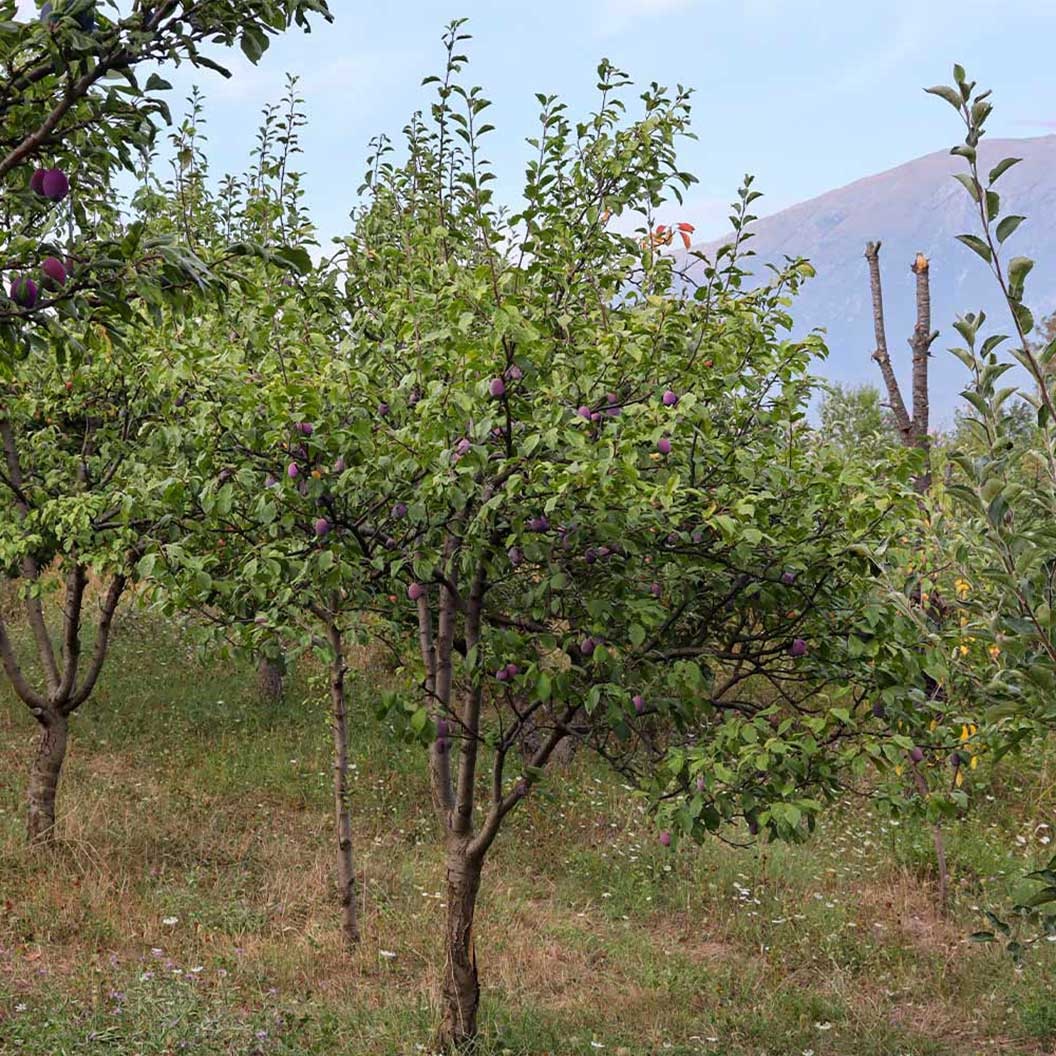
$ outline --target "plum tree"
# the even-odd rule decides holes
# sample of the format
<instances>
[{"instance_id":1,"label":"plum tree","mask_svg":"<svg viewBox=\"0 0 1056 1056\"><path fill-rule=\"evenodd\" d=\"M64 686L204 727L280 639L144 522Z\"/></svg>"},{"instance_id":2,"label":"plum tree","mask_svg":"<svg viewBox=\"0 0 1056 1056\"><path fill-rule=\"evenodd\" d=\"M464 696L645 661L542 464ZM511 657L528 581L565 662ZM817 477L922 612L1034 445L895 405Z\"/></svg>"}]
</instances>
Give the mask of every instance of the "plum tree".
<instances>
[{"instance_id":1,"label":"plum tree","mask_svg":"<svg viewBox=\"0 0 1056 1056\"><path fill-rule=\"evenodd\" d=\"M0 96L5 135L0 154L0 191L7 220L0 241L6 265L15 274L9 298L0 296L0 462L0 569L19 586L40 676L21 661L17 630L0 625L0 655L8 679L41 725L41 742L29 785L29 837L47 843L55 832L55 801L71 714L89 698L105 662L113 616L158 518L157 490L173 463L155 458L165 416L170 408L164 388L170 364L144 359L138 341L153 314L186 308L194 295L223 288L217 270L171 232L158 231L143 216L131 221L120 210L113 177L122 168L132 171L154 142L158 122L168 118L163 77L152 72L141 87L135 69L184 61L223 72L208 46L240 43L251 60L259 60L271 34L329 13L323 0L211 0L194 4L168 0L109 18L85 0L53 1L43 20L17 21L15 0L0 0L0 62L5 70ZM80 661L90 581L99 578L103 596L89 664ZM45 602L55 575L63 580L61 647L56 651Z\"/></svg>"},{"instance_id":2,"label":"plum tree","mask_svg":"<svg viewBox=\"0 0 1056 1056\"><path fill-rule=\"evenodd\" d=\"M77 369L72 387L67 370L44 348L19 364L17 376L0 384L0 513L0 573L21 586L22 604L36 662L30 667L20 657L21 636L0 618L0 655L9 683L40 725L40 740L28 787L28 836L31 842L50 842L55 833L57 792L72 714L89 699L105 664L113 619L149 538L166 518L167 510L161 498L172 462L159 456L159 426L165 415L167 372L147 356L112 350L82 334L89 351ZM61 615L56 636L48 599L57 590L61 595ZM99 584L98 616L90 620L91 584ZM93 638L90 656L82 662L84 638ZM87 623L96 625L89 637Z\"/></svg>"},{"instance_id":3,"label":"plum tree","mask_svg":"<svg viewBox=\"0 0 1056 1056\"><path fill-rule=\"evenodd\" d=\"M200 313L193 328L172 316L153 338L157 348L177 357L186 373L181 388L181 431L193 447L192 466L171 494L176 521L169 539L160 541L151 556L151 576L166 612L194 611L201 631L255 655L269 657L280 642L291 658L312 650L325 666L333 747L337 884L343 935L349 946L360 940L350 813L348 641L361 637L362 568L357 562L338 560L351 522L339 486L347 465L342 450L359 457L343 399L349 365L331 356L335 338L328 331L329 275L313 270L305 247L315 236L302 205L299 178L291 166L303 117L295 79L290 79L281 117L267 107L252 170L215 192L208 182L208 163L199 141L206 121L197 95L191 98L191 116L173 136L177 154L190 159L173 170L178 189L150 186L140 195L138 204L175 228L192 231L196 244L220 249L233 237L257 248L232 262L241 277L230 300ZM399 501L388 507L387 522L401 519ZM377 400L372 398L368 417L377 422Z\"/></svg>"},{"instance_id":4,"label":"plum tree","mask_svg":"<svg viewBox=\"0 0 1056 1056\"><path fill-rule=\"evenodd\" d=\"M1035 262L1023 255L1010 255L1008 243L1028 218L1004 210L997 183L1020 159L1005 157L986 172L981 169L978 148L993 108L991 92L979 90L961 66L954 66L953 84L928 89L955 108L964 124L964 139L951 152L963 159L966 172L957 174L977 220L975 231L957 237L989 269L1007 310L1008 333L988 333L985 312L966 313L955 325L963 345L953 351L971 371L972 383L964 394L970 406L954 456L955 472L949 490L967 524L956 541L957 560L964 571L958 598L963 626L960 647L979 672L980 697L987 705L983 735L1001 752L1056 729L1056 641L1052 611L1052 558L1056 526L1056 377L1050 365L1056 356L1056 341L1037 324L1029 306L1027 283ZM1016 363L1026 372L1031 387L1009 383L1004 376ZM1033 412L1026 424L1012 406L1019 395ZM957 748L958 760L963 762L964 746L944 745ZM969 752L968 767L976 762ZM960 780L964 767L955 769Z\"/></svg>"},{"instance_id":5,"label":"plum tree","mask_svg":"<svg viewBox=\"0 0 1056 1056\"><path fill-rule=\"evenodd\" d=\"M677 165L676 143L688 130L689 94L650 87L640 119L627 121L620 94L628 79L608 62L600 66L601 105L578 123L547 95L517 214L497 208L481 146L487 102L478 88L461 87L461 22L447 34L448 61L429 120L415 117L407 127L405 161L379 140L335 288L345 291L339 401L345 418L335 450L354 452L334 489L344 507L332 518L345 562L371 570L376 616L385 616L416 682L417 707L394 699L426 752L447 877L440 1046L460 1048L476 1036L479 993L473 923L486 858L505 821L543 777L558 747L570 737L588 744L661 804L668 834L697 838L737 820L769 836L795 838L809 830L823 798L837 792L847 746L872 703L853 683L847 633L860 619L861 581L910 493L906 473L877 490L866 470L813 445L801 424L813 386L807 366L823 349L817 336L794 342L785 305L810 270L795 260L758 291L741 292L741 270L729 251L707 264L707 279L693 295L672 295L672 258L648 235L691 180ZM647 218L636 236L612 231L606 220L620 214ZM522 769L511 773L514 748L541 732ZM379 514L413 493L397 531ZM746 185L736 206L743 222L755 193ZM794 659L788 651L795 640L817 643ZM374 413L380 396L390 409L382 420Z\"/></svg>"}]
</instances>

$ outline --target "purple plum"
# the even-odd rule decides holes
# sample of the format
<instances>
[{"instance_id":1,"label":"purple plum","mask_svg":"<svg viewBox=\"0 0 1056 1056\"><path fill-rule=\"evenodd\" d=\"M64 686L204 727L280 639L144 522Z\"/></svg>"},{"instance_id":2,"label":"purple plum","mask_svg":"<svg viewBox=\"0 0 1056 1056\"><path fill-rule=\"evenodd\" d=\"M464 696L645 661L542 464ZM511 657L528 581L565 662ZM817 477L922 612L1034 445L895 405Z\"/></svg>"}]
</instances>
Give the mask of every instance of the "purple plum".
<instances>
[{"instance_id":1,"label":"purple plum","mask_svg":"<svg viewBox=\"0 0 1056 1056\"><path fill-rule=\"evenodd\" d=\"M909 757L913 763L918 764L924 761L925 756L923 750L918 746L914 746L909 753Z\"/></svg>"},{"instance_id":2,"label":"purple plum","mask_svg":"<svg viewBox=\"0 0 1056 1056\"><path fill-rule=\"evenodd\" d=\"M662 589L661 584L654 582L650 586L650 592L654 597L659 598L662 596Z\"/></svg>"},{"instance_id":3,"label":"purple plum","mask_svg":"<svg viewBox=\"0 0 1056 1056\"><path fill-rule=\"evenodd\" d=\"M407 505L401 501L394 504L392 508L391 514L394 519L402 519L407 515L408 511Z\"/></svg>"},{"instance_id":4,"label":"purple plum","mask_svg":"<svg viewBox=\"0 0 1056 1056\"><path fill-rule=\"evenodd\" d=\"M663 393L662 400L664 406L669 407L673 407L677 405L679 401L679 396L673 390L669 389Z\"/></svg>"},{"instance_id":5,"label":"purple plum","mask_svg":"<svg viewBox=\"0 0 1056 1056\"><path fill-rule=\"evenodd\" d=\"M48 257L42 262L41 269L44 277L42 281L44 288L50 291L55 291L64 286L67 280L67 269L61 261L54 257Z\"/></svg>"},{"instance_id":6,"label":"purple plum","mask_svg":"<svg viewBox=\"0 0 1056 1056\"><path fill-rule=\"evenodd\" d=\"M505 671L508 677L511 680L517 677L520 673L520 667L515 663L511 662L506 665Z\"/></svg>"},{"instance_id":7,"label":"purple plum","mask_svg":"<svg viewBox=\"0 0 1056 1056\"><path fill-rule=\"evenodd\" d=\"M796 573L789 571L785 571L780 578L783 585L790 586L796 582Z\"/></svg>"},{"instance_id":8,"label":"purple plum","mask_svg":"<svg viewBox=\"0 0 1056 1056\"><path fill-rule=\"evenodd\" d=\"M671 453L672 447L670 439L666 437L661 437L657 443L657 448L660 453L665 456Z\"/></svg>"},{"instance_id":9,"label":"purple plum","mask_svg":"<svg viewBox=\"0 0 1056 1056\"><path fill-rule=\"evenodd\" d=\"M512 364L506 372L507 378L511 381L520 381L523 377L523 370L516 364Z\"/></svg>"},{"instance_id":10,"label":"purple plum","mask_svg":"<svg viewBox=\"0 0 1056 1056\"><path fill-rule=\"evenodd\" d=\"M645 710L645 699L641 694L637 694L632 697L632 702L635 712L639 715L643 714Z\"/></svg>"},{"instance_id":11,"label":"purple plum","mask_svg":"<svg viewBox=\"0 0 1056 1056\"><path fill-rule=\"evenodd\" d=\"M659 838L660 845L666 848L671 846L672 840L672 836L670 832L665 830L660 833Z\"/></svg>"},{"instance_id":12,"label":"purple plum","mask_svg":"<svg viewBox=\"0 0 1056 1056\"><path fill-rule=\"evenodd\" d=\"M339 456L334 464L334 471L340 473L345 471L346 467L346 462L343 456Z\"/></svg>"},{"instance_id":13,"label":"purple plum","mask_svg":"<svg viewBox=\"0 0 1056 1056\"><path fill-rule=\"evenodd\" d=\"M508 550L507 555L512 566L517 568L523 561L523 553L519 547L514 546Z\"/></svg>"},{"instance_id":14,"label":"purple plum","mask_svg":"<svg viewBox=\"0 0 1056 1056\"><path fill-rule=\"evenodd\" d=\"M578 408L577 413L580 417L586 420L591 420L592 414L590 407L585 405L583 405Z\"/></svg>"},{"instance_id":15,"label":"purple plum","mask_svg":"<svg viewBox=\"0 0 1056 1056\"><path fill-rule=\"evenodd\" d=\"M314 427L312 423L308 422L298 422L295 429L302 435L308 437L312 436L314 432Z\"/></svg>"},{"instance_id":16,"label":"purple plum","mask_svg":"<svg viewBox=\"0 0 1056 1056\"><path fill-rule=\"evenodd\" d=\"M12 281L10 289L10 297L20 308L31 309L36 306L39 296L39 290L36 282L24 276L17 276Z\"/></svg>"},{"instance_id":17,"label":"purple plum","mask_svg":"<svg viewBox=\"0 0 1056 1056\"><path fill-rule=\"evenodd\" d=\"M796 638L793 642L789 651L791 656L798 658L804 656L807 652L808 647L806 641L801 638Z\"/></svg>"},{"instance_id":18,"label":"purple plum","mask_svg":"<svg viewBox=\"0 0 1056 1056\"><path fill-rule=\"evenodd\" d=\"M425 593L425 589L423 585L414 581L407 587L407 596L410 600L415 601L419 600Z\"/></svg>"},{"instance_id":19,"label":"purple plum","mask_svg":"<svg viewBox=\"0 0 1056 1056\"><path fill-rule=\"evenodd\" d=\"M70 186L67 176L61 169L53 168L46 170L41 182L42 192L45 197L54 202L58 202L64 199L69 192Z\"/></svg>"},{"instance_id":20,"label":"purple plum","mask_svg":"<svg viewBox=\"0 0 1056 1056\"><path fill-rule=\"evenodd\" d=\"M287 476L291 479L296 479L299 475L299 468L296 462L289 463L287 470Z\"/></svg>"},{"instance_id":21,"label":"purple plum","mask_svg":"<svg viewBox=\"0 0 1056 1056\"><path fill-rule=\"evenodd\" d=\"M378 407L378 414L382 417L386 417L390 412L390 406L386 402L381 402Z\"/></svg>"},{"instance_id":22,"label":"purple plum","mask_svg":"<svg viewBox=\"0 0 1056 1056\"><path fill-rule=\"evenodd\" d=\"M40 195L44 195L43 182L47 170L38 167L32 174L29 182L29 186L31 190Z\"/></svg>"},{"instance_id":23,"label":"purple plum","mask_svg":"<svg viewBox=\"0 0 1056 1056\"><path fill-rule=\"evenodd\" d=\"M502 667L495 672L495 678L501 682L505 682L509 680L509 675L506 668Z\"/></svg>"},{"instance_id":24,"label":"purple plum","mask_svg":"<svg viewBox=\"0 0 1056 1056\"><path fill-rule=\"evenodd\" d=\"M329 533L331 526L329 522L326 518L320 517L314 523L314 531L316 536L320 538L324 537Z\"/></svg>"},{"instance_id":25,"label":"purple plum","mask_svg":"<svg viewBox=\"0 0 1056 1056\"><path fill-rule=\"evenodd\" d=\"M489 392L492 397L496 398L500 398L504 396L506 392L506 388L505 383L501 377L497 377L492 379L489 385Z\"/></svg>"},{"instance_id":26,"label":"purple plum","mask_svg":"<svg viewBox=\"0 0 1056 1056\"><path fill-rule=\"evenodd\" d=\"M586 637L579 643L579 649L582 655L588 657L594 653L596 647L596 643L592 637Z\"/></svg>"}]
</instances>

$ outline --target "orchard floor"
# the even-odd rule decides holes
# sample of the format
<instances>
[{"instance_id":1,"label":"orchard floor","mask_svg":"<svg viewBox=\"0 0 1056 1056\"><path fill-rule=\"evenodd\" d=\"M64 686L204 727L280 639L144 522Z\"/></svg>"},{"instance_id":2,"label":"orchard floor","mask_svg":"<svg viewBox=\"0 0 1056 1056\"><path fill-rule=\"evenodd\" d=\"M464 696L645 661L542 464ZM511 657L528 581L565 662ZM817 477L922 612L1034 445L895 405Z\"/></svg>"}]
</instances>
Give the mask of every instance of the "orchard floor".
<instances>
[{"instance_id":1,"label":"orchard floor","mask_svg":"<svg viewBox=\"0 0 1056 1056\"><path fill-rule=\"evenodd\" d=\"M283 1056L422 1053L432 1032L442 909L441 874L419 749L402 745L373 717L368 672L356 693L354 814L364 909L362 950L342 953L332 890L329 756L323 687L302 676L284 707L257 705L251 671L223 662L202 666L188 648L140 616L124 617L106 680L75 722L61 802L61 844L51 858L22 847L24 770L34 731L26 711L0 691L0 1053L40 1056L200 1054ZM992 801L980 794L974 815L947 832L957 887L954 911L945 921L935 913L927 833L881 820L861 804L830 816L811 844L736 850L720 843L665 852L640 809L617 782L583 759L531 802L501 838L487 868L476 945L485 992L482 1052L492 1054L714 1054L722 1056L947 1056L1056 1053L1056 947L1046 946L1019 972L1001 951L966 940L985 923L979 909L1006 904L1015 878L1052 851L1039 843L1038 824L1056 816L1056 765L1005 764Z\"/></svg>"}]
</instances>

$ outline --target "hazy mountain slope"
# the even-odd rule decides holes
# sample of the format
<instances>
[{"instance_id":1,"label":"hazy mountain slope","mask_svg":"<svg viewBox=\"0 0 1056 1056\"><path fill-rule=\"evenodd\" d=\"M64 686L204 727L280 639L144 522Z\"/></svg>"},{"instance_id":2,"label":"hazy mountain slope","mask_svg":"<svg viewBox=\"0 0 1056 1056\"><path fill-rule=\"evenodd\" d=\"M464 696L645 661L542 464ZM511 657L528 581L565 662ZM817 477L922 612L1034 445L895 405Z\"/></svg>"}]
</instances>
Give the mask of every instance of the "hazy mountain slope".
<instances>
[{"instance_id":1,"label":"hazy mountain slope","mask_svg":"<svg viewBox=\"0 0 1056 1056\"><path fill-rule=\"evenodd\" d=\"M794 311L800 328L825 327L831 355L821 372L839 381L881 380L869 354L875 348L864 249L866 241L880 239L890 350L903 375L908 369L909 350L905 342L913 326L913 277L908 268L919 249L932 259L933 324L942 333L933 347L933 407L937 419L949 420L965 382L965 368L946 350L959 339L950 324L959 314L983 307L1005 333L1010 326L985 264L954 238L959 233L976 231L975 205L951 174L964 169L964 160L940 151L851 184L757 221L752 245L758 256L751 269L766 261L779 262L785 254L806 256L815 266L819 275L807 287ZM1029 217L1007 245L1015 253L1030 256L1037 262L1028 286L1028 299L1038 318L1056 308L1056 135L1035 138L985 141L979 151L983 173L1000 159L1009 155L1025 159L998 181L1004 210ZM700 247L711 253L724 240Z\"/></svg>"}]
</instances>

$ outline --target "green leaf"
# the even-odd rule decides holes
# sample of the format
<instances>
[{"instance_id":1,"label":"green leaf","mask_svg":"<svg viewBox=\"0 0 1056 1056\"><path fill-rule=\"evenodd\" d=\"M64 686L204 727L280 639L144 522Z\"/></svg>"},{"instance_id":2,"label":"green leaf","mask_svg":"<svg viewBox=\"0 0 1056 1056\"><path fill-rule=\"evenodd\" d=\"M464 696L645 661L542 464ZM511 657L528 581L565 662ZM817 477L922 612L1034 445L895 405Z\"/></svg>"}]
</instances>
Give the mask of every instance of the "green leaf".
<instances>
[{"instance_id":1,"label":"green leaf","mask_svg":"<svg viewBox=\"0 0 1056 1056\"><path fill-rule=\"evenodd\" d=\"M1014 300L1021 302L1027 277L1034 266L1034 260L1023 256L1017 256L1008 263L1008 278L1010 294Z\"/></svg>"},{"instance_id":2,"label":"green leaf","mask_svg":"<svg viewBox=\"0 0 1056 1056\"><path fill-rule=\"evenodd\" d=\"M957 240L961 242L973 251L989 264L992 262L992 254L990 248L982 239L977 236L969 234L956 235Z\"/></svg>"},{"instance_id":3,"label":"green leaf","mask_svg":"<svg viewBox=\"0 0 1056 1056\"><path fill-rule=\"evenodd\" d=\"M241 49L248 59L254 64L258 63L270 44L268 36L256 25L250 24L244 28L240 43Z\"/></svg>"},{"instance_id":4,"label":"green leaf","mask_svg":"<svg viewBox=\"0 0 1056 1056\"><path fill-rule=\"evenodd\" d=\"M1023 334L1028 335L1033 331L1035 323L1033 315L1029 309L1022 303L1018 301L1014 301L1011 306L1013 315L1017 323Z\"/></svg>"},{"instance_id":5,"label":"green leaf","mask_svg":"<svg viewBox=\"0 0 1056 1056\"><path fill-rule=\"evenodd\" d=\"M969 173L955 173L952 177L956 180L965 188L974 201L979 202L981 198L981 191L977 180Z\"/></svg>"},{"instance_id":6,"label":"green leaf","mask_svg":"<svg viewBox=\"0 0 1056 1056\"><path fill-rule=\"evenodd\" d=\"M1006 158L1001 161L990 171L988 181L991 186L1009 169L1020 162L1022 158Z\"/></svg>"},{"instance_id":7,"label":"green leaf","mask_svg":"<svg viewBox=\"0 0 1056 1056\"><path fill-rule=\"evenodd\" d=\"M926 93L937 96L945 100L958 111L960 110L963 102L961 94L958 90L944 85L938 85L925 89Z\"/></svg>"},{"instance_id":8,"label":"green leaf","mask_svg":"<svg viewBox=\"0 0 1056 1056\"><path fill-rule=\"evenodd\" d=\"M999 243L1004 243L1018 228L1027 219L1023 216L1015 215L1010 215L1003 218L997 226L996 232L996 236Z\"/></svg>"}]
</instances>

